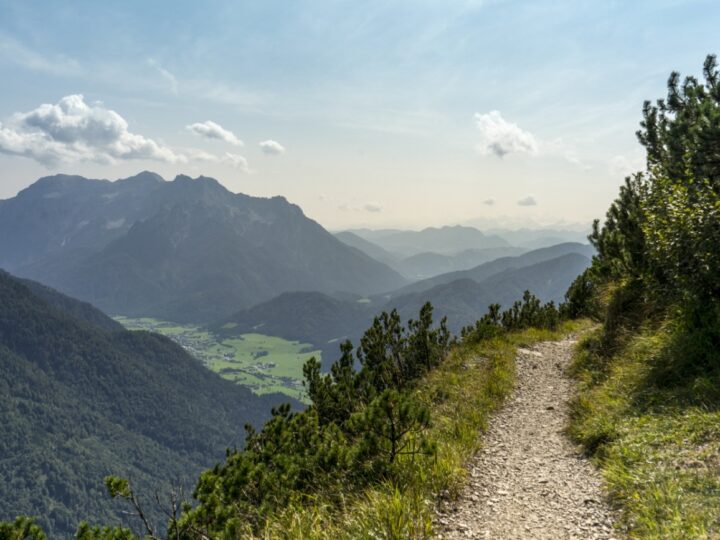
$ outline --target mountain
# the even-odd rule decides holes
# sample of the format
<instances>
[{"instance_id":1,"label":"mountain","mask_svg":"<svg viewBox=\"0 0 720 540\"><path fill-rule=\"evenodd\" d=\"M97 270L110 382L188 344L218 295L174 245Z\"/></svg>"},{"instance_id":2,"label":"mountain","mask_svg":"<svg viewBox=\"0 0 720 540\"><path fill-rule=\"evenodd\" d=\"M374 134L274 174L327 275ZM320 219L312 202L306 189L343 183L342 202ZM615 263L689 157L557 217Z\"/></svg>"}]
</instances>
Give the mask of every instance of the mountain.
<instances>
[{"instance_id":1,"label":"mountain","mask_svg":"<svg viewBox=\"0 0 720 540\"><path fill-rule=\"evenodd\" d=\"M18 278L18 281L28 288L33 295L44 301L52 307L65 314L104 330L115 331L125 329L122 325L113 319L104 314L103 312L86 302L79 301L62 294L51 288L34 281ZM0 270L0 273L5 273Z\"/></svg>"},{"instance_id":2,"label":"mountain","mask_svg":"<svg viewBox=\"0 0 720 540\"><path fill-rule=\"evenodd\" d=\"M103 477L113 473L131 478L144 494L166 493L176 481L188 487L200 471L223 458L225 449L243 443L242 426L248 422L257 424L269 417L270 407L287 398L276 395L259 397L211 372L173 342L156 334L107 329L110 325L88 307L43 287L18 280L0 271L0 422L3 427L0 447L0 520L12 519L19 514L35 515L52 538L70 538L81 518L119 522L118 506L104 494ZM152 520L163 519L155 511Z\"/></svg>"},{"instance_id":3,"label":"mountain","mask_svg":"<svg viewBox=\"0 0 720 540\"><path fill-rule=\"evenodd\" d=\"M446 283L441 283L429 289L393 297L386 305L386 309L397 308L404 320L415 315L424 303L429 301L433 304L437 318L447 315L449 328L456 333L464 326L472 324L487 311L488 306L493 303L500 303L505 309L521 298L525 290L529 290L543 302L553 301L557 304L563 301L564 295L572 281L592 263L587 256L577 253L569 253L552 259L518 268L502 270L480 281L476 281L466 276Z\"/></svg>"},{"instance_id":4,"label":"mountain","mask_svg":"<svg viewBox=\"0 0 720 540\"><path fill-rule=\"evenodd\" d=\"M580 229L578 228L569 230L557 228L521 228L517 229L497 228L492 228L487 230L488 234L494 234L504 239L513 245L524 247L528 249L537 249L551 246L557 244L571 242L578 242L585 243L591 228L588 225L587 229Z\"/></svg>"},{"instance_id":5,"label":"mountain","mask_svg":"<svg viewBox=\"0 0 720 540\"><path fill-rule=\"evenodd\" d=\"M372 242L363 238L352 232L346 231L335 233L335 237L345 244L361 251L372 258L389 266L393 269L398 261L398 257Z\"/></svg>"},{"instance_id":6,"label":"mountain","mask_svg":"<svg viewBox=\"0 0 720 540\"><path fill-rule=\"evenodd\" d=\"M43 178L11 199L0 201L0 265L16 274L45 283L69 295L92 303L107 313L151 316L185 322L210 322L288 291L317 290L328 294L338 291L366 295L396 288L407 282L396 271L339 241L282 197L260 198L231 193L214 179L203 177L195 179L180 175L168 183L156 174L146 172L130 178L113 182L61 175Z\"/></svg>"},{"instance_id":7,"label":"mountain","mask_svg":"<svg viewBox=\"0 0 720 540\"><path fill-rule=\"evenodd\" d=\"M579 254L589 258L594 254L594 248L588 244L572 243L564 243L553 246L530 251L521 255L512 257L502 257L466 270L447 273L416 282L386 294L386 298L394 298L408 294L430 290L439 285L450 283L457 280L468 279L479 283L493 275L509 270L528 266L559 257L571 253Z\"/></svg>"},{"instance_id":8,"label":"mountain","mask_svg":"<svg viewBox=\"0 0 720 540\"><path fill-rule=\"evenodd\" d=\"M520 299L525 290L530 290L543 301L562 302L566 291L571 283L590 263L591 249L581 244L565 244L551 249L538 250L519 257L509 257L497 264L493 261L467 272L456 272L442 277L456 277L447 281L441 280L428 287L433 280L425 280L426 287L415 290L409 287L402 292L373 297L360 302L351 299L343 300L316 293L302 293L284 294L269 301L238 313L221 322L211 326L210 330L223 336L229 336L252 332L260 332L309 343L323 350L324 358L336 359L339 341L347 337L357 345L359 338L372 321L372 317L384 310L398 309L406 323L409 318L415 318L424 303L430 301L435 308L436 319L447 315L451 330L457 333L463 326L473 323L486 312L490 303L500 303L505 307Z\"/></svg>"},{"instance_id":9,"label":"mountain","mask_svg":"<svg viewBox=\"0 0 720 540\"><path fill-rule=\"evenodd\" d=\"M340 342L349 339L355 343L372 321L374 313L370 305L355 301L339 300L317 292L299 292L297 293L285 293L269 301L241 311L218 323L211 325L208 329L221 336L229 336L257 332L312 344L323 351L323 358L328 357L332 360L323 363L326 368L337 354Z\"/></svg>"},{"instance_id":10,"label":"mountain","mask_svg":"<svg viewBox=\"0 0 720 540\"><path fill-rule=\"evenodd\" d=\"M504 256L516 256L528 251L520 247L495 247L497 248L473 249L466 250L453 255L444 255L436 253L420 253L406 258L394 264L394 268L407 277L414 280L425 279L445 273L468 269Z\"/></svg>"},{"instance_id":11,"label":"mountain","mask_svg":"<svg viewBox=\"0 0 720 540\"><path fill-rule=\"evenodd\" d=\"M428 251L419 253L406 257L396 253L392 253L376 244L350 231L343 231L334 235L344 243L361 251L372 258L389 266L407 278L413 280L424 279L445 273L468 269L500 257L520 255L528 250L526 248L505 246L479 249L468 249L452 254L445 254ZM389 235L398 235L400 231L388 231Z\"/></svg>"},{"instance_id":12,"label":"mountain","mask_svg":"<svg viewBox=\"0 0 720 540\"><path fill-rule=\"evenodd\" d=\"M495 235L487 235L472 227L454 226L448 226L439 228L430 227L419 231L400 231L390 230L369 232L362 229L350 231L392 253L406 257L426 252L450 255L469 249L479 249L503 247L511 246L506 240Z\"/></svg>"},{"instance_id":13,"label":"mountain","mask_svg":"<svg viewBox=\"0 0 720 540\"><path fill-rule=\"evenodd\" d=\"M351 229L347 231L366 240L373 242L375 239L397 233L404 232L403 230L399 229L376 229L360 228L358 229Z\"/></svg>"}]
</instances>

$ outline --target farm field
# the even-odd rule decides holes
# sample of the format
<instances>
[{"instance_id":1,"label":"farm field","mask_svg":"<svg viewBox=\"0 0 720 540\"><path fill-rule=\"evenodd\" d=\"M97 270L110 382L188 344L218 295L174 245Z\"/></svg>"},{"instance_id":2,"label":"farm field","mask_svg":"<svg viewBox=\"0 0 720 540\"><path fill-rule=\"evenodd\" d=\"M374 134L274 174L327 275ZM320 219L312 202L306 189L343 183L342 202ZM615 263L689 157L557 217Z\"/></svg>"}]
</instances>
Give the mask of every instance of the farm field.
<instances>
[{"instance_id":1,"label":"farm field","mask_svg":"<svg viewBox=\"0 0 720 540\"><path fill-rule=\"evenodd\" d=\"M256 394L279 392L300 400L307 401L302 384L302 366L312 356L320 359L321 351L312 349L311 345L256 333L245 334L226 339L219 338L212 333L194 325L183 325L151 318L131 318L116 315L115 319L129 330L144 330L159 333L175 341L204 364L208 368L225 378L248 387Z\"/></svg>"}]
</instances>

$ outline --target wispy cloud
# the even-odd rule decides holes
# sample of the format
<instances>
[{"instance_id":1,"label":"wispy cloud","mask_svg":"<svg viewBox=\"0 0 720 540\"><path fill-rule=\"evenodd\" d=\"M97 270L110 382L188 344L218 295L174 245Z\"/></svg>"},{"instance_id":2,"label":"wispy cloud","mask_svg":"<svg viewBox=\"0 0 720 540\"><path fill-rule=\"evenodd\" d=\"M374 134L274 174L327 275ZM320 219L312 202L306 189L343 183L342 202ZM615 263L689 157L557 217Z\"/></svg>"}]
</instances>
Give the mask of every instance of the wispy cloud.
<instances>
[{"instance_id":1,"label":"wispy cloud","mask_svg":"<svg viewBox=\"0 0 720 540\"><path fill-rule=\"evenodd\" d=\"M244 144L233 132L224 128L215 122L209 120L204 122L191 124L185 127L190 131L202 137L209 139L220 140L236 146L243 146Z\"/></svg>"},{"instance_id":2,"label":"wispy cloud","mask_svg":"<svg viewBox=\"0 0 720 540\"><path fill-rule=\"evenodd\" d=\"M537 155L539 147L538 142L533 134L520 128L517 124L505 120L499 111L495 110L485 114L475 113L476 126L480 134L480 140L477 147L480 152L484 154L491 153L501 158L510 153L522 153L532 155Z\"/></svg>"},{"instance_id":3,"label":"wispy cloud","mask_svg":"<svg viewBox=\"0 0 720 540\"><path fill-rule=\"evenodd\" d=\"M517 201L518 206L537 206L538 203L534 196L530 195L528 195Z\"/></svg>"},{"instance_id":4,"label":"wispy cloud","mask_svg":"<svg viewBox=\"0 0 720 540\"><path fill-rule=\"evenodd\" d=\"M15 114L7 125L0 124L0 153L27 157L48 166L63 162L89 161L111 165L119 160L146 159L170 162L187 162L187 157L147 137L129 131L127 121L115 111L106 108L100 103L87 104L82 94L65 96L55 104L44 104L28 112Z\"/></svg>"},{"instance_id":5,"label":"wispy cloud","mask_svg":"<svg viewBox=\"0 0 720 540\"><path fill-rule=\"evenodd\" d=\"M608 165L610 172L613 177L621 177L628 176L634 173L645 169L645 165L644 158L641 153L637 153L631 156L621 155L615 155L609 160Z\"/></svg>"},{"instance_id":6,"label":"wispy cloud","mask_svg":"<svg viewBox=\"0 0 720 540\"><path fill-rule=\"evenodd\" d=\"M489 198L483 201L483 203L484 205L489 206L494 206L496 202L494 198Z\"/></svg>"},{"instance_id":7,"label":"wispy cloud","mask_svg":"<svg viewBox=\"0 0 720 540\"><path fill-rule=\"evenodd\" d=\"M158 62L154 59L150 58L147 61L149 66L153 67L168 84L171 92L174 94L178 94L178 83L177 79L174 74L166 69Z\"/></svg>"},{"instance_id":8,"label":"wispy cloud","mask_svg":"<svg viewBox=\"0 0 720 540\"><path fill-rule=\"evenodd\" d=\"M285 153L285 148L281 144L276 141L272 140L268 140L258 143L263 153L267 155L280 155Z\"/></svg>"},{"instance_id":9,"label":"wispy cloud","mask_svg":"<svg viewBox=\"0 0 720 540\"><path fill-rule=\"evenodd\" d=\"M18 65L29 70L42 72L57 75L67 76L80 74L82 71L81 65L75 60L64 55L53 54L45 55L30 48L16 40L5 36L0 36L0 60Z\"/></svg>"},{"instance_id":10,"label":"wispy cloud","mask_svg":"<svg viewBox=\"0 0 720 540\"><path fill-rule=\"evenodd\" d=\"M379 213L383 211L383 207L380 203L371 201L364 203L360 204L356 203L344 203L338 206L338 209L345 212L358 212Z\"/></svg>"}]
</instances>

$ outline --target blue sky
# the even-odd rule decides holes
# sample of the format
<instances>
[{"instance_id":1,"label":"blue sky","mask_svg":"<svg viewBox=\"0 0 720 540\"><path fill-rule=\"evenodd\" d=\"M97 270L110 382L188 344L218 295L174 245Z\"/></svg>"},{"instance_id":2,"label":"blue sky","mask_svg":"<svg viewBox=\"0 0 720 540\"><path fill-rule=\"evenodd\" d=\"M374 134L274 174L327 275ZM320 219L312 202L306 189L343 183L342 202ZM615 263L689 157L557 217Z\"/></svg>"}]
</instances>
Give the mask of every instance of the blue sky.
<instances>
[{"instance_id":1,"label":"blue sky","mask_svg":"<svg viewBox=\"0 0 720 540\"><path fill-rule=\"evenodd\" d=\"M643 100L662 97L670 71L698 75L705 55L719 50L720 2L710 1L379 1L41 2L0 2L0 198L10 197L41 176L61 171L113 179L150 168L170 178L179 173L215 176L231 190L262 196L281 194L302 206L306 213L332 229L360 225L415 227L446 224L587 222L603 213L626 173L642 166L643 154L634 137Z\"/></svg>"}]
</instances>

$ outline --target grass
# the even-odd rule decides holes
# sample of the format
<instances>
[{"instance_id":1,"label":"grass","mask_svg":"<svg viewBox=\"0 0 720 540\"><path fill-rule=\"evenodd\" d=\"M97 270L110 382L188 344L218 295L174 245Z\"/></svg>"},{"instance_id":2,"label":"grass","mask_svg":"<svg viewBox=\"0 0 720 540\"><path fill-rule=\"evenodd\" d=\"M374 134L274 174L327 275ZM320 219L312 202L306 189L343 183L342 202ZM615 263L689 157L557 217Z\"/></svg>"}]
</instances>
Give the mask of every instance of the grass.
<instances>
[{"instance_id":1,"label":"grass","mask_svg":"<svg viewBox=\"0 0 720 540\"><path fill-rule=\"evenodd\" d=\"M349 495L339 509L324 502L321 495L313 506L291 507L269 520L262 538L291 540L300 539L336 540L351 539L424 539L433 537L434 508L440 500L456 498L465 484L467 472L465 466L482 445L481 434L486 430L490 414L500 406L513 387L515 379L515 355L517 347L525 347L540 341L556 339L568 333L588 329L588 322L575 322L566 324L556 332L531 330L485 341L475 345L456 346L440 367L428 375L418 386L416 394L430 406L432 422L428 435L437 445L437 454L431 458L420 462L405 461L400 479L394 484L380 484L360 494Z\"/></svg>"},{"instance_id":2,"label":"grass","mask_svg":"<svg viewBox=\"0 0 720 540\"><path fill-rule=\"evenodd\" d=\"M571 433L595 458L603 472L614 499L623 511L623 519L631 537L646 539L691 539L720 538L720 366L717 362L717 353L702 335L689 333L671 320L645 327L625 337L611 355L603 354L603 334L600 328L584 339L579 348L572 370L580 382L580 391L574 403ZM715 358L709 365L700 363L699 358Z\"/></svg>"},{"instance_id":3,"label":"grass","mask_svg":"<svg viewBox=\"0 0 720 540\"><path fill-rule=\"evenodd\" d=\"M276 337L253 333L226 339L220 338L194 325L182 325L151 318L138 318L116 317L116 320L131 330L146 330L159 333L176 341L213 371L228 379L248 387L255 393L260 394L279 392L300 400L305 400L306 396L302 386L302 366L311 356L321 359L321 351L312 349L309 345Z\"/></svg>"}]
</instances>

